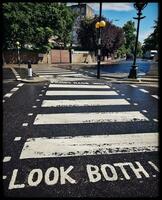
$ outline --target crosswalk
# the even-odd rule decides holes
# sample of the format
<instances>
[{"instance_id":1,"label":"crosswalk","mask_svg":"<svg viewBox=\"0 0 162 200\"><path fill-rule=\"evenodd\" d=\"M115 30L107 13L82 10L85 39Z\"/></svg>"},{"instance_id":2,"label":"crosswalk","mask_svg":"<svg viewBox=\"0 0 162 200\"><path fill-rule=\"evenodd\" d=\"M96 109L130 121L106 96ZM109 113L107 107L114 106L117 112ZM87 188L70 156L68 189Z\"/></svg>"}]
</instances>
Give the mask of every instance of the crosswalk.
<instances>
[{"instance_id":1,"label":"crosswalk","mask_svg":"<svg viewBox=\"0 0 162 200\"><path fill-rule=\"evenodd\" d=\"M109 85L101 84L70 84L50 83L47 90L42 99L40 107L33 121L33 126L39 129L46 126L52 127L47 130L55 130L55 126L62 125L68 125L69 129L76 124L82 125L83 128L88 125L94 125L98 124L101 132L98 136L95 132L90 134L85 130L84 134L80 135L74 133L70 136L66 136L66 132L63 133L64 136L52 137L48 136L49 132L45 133L45 135L41 137L37 137L27 138L25 142L20 155L20 159L36 158L57 157L79 156L92 155L114 154L123 153L145 152L158 151L158 132L138 133L130 133L125 129L125 134L109 131L105 134L102 133L102 125L109 127L110 125L113 126L119 125L119 131L129 125L133 126L137 123L144 123L143 125L147 126L147 123L150 123L150 119L135 106L132 108L132 103L126 99L120 96L118 92ZM121 106L121 110L111 111L111 106ZM105 111L99 111L100 107L105 107ZM62 108L57 112L55 112L55 108ZM68 108L68 113L63 109ZM93 107L93 111L88 109ZM49 113L48 107L51 109ZM84 110L79 110L84 107Z\"/></svg>"},{"instance_id":2,"label":"crosswalk","mask_svg":"<svg viewBox=\"0 0 162 200\"><path fill-rule=\"evenodd\" d=\"M66 69L63 69L55 68L53 69L48 69L44 70L36 69L34 71L38 76L39 74L39 77L47 78L48 80L52 82L56 80L56 78L60 80L60 79L62 80L63 79L67 81L81 80L88 80L92 78L87 76L86 76L81 73L80 73Z\"/></svg>"}]
</instances>

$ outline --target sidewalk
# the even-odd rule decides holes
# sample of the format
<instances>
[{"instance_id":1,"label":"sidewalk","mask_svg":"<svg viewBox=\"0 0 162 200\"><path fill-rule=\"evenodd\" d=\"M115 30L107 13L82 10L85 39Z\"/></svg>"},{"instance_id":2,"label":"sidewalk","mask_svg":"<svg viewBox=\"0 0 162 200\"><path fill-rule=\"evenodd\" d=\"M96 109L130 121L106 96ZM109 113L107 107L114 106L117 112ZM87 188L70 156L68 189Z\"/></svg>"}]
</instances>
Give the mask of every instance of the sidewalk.
<instances>
[{"instance_id":1,"label":"sidewalk","mask_svg":"<svg viewBox=\"0 0 162 200\"><path fill-rule=\"evenodd\" d=\"M103 73L101 69L101 77L100 79L108 81L117 82L126 82L141 83L148 82L152 83L153 82L157 83L158 81L159 72L158 69L158 63L153 63L150 68L149 72L147 74L143 75L136 79L132 79L128 78L128 73ZM61 71L66 69L75 71L79 73L84 73L84 74L95 78L96 76L96 63L88 63L90 64L82 63L78 63L76 64L49 64L51 65L45 64L32 64L32 68L33 72L36 70L51 70ZM33 73L33 79L30 79L26 76L28 76L28 68L27 64L21 64L19 69L18 64L10 64L8 65L2 66L5 68L11 68L15 73L16 74L21 67L21 71L25 70L24 71L22 75L21 73L21 81L24 82L38 82L47 81L49 80L38 76L37 74Z\"/></svg>"}]
</instances>

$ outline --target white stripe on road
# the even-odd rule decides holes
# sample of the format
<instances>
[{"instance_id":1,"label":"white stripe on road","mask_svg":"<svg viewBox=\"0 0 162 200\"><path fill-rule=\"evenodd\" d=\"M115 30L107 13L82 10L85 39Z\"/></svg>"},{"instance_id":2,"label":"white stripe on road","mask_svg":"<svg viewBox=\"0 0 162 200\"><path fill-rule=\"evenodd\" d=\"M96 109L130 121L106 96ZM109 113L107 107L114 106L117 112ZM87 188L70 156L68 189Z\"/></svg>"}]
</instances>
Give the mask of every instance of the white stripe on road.
<instances>
[{"instance_id":1,"label":"white stripe on road","mask_svg":"<svg viewBox=\"0 0 162 200\"><path fill-rule=\"evenodd\" d=\"M43 77L50 78L54 78L54 75L39 75L39 77Z\"/></svg>"},{"instance_id":2,"label":"white stripe on road","mask_svg":"<svg viewBox=\"0 0 162 200\"><path fill-rule=\"evenodd\" d=\"M59 75L68 74L66 75L71 74L76 74L76 72L36 72L37 74L44 75L53 75L51 74L55 75Z\"/></svg>"},{"instance_id":3,"label":"white stripe on road","mask_svg":"<svg viewBox=\"0 0 162 200\"><path fill-rule=\"evenodd\" d=\"M129 85L135 88L137 88L139 86L133 85Z\"/></svg>"},{"instance_id":4,"label":"white stripe on road","mask_svg":"<svg viewBox=\"0 0 162 200\"><path fill-rule=\"evenodd\" d=\"M18 90L20 88L16 87L12 89L11 92L14 92Z\"/></svg>"},{"instance_id":5,"label":"white stripe on road","mask_svg":"<svg viewBox=\"0 0 162 200\"><path fill-rule=\"evenodd\" d=\"M24 83L21 83L16 86L19 87L20 87L24 85Z\"/></svg>"},{"instance_id":6,"label":"white stripe on road","mask_svg":"<svg viewBox=\"0 0 162 200\"><path fill-rule=\"evenodd\" d=\"M14 94L12 93L8 93L3 96L8 98L12 96Z\"/></svg>"},{"instance_id":7,"label":"white stripe on road","mask_svg":"<svg viewBox=\"0 0 162 200\"><path fill-rule=\"evenodd\" d=\"M79 100L44 100L42 103L42 107L53 107L70 106L94 106L111 105L127 105L131 104L127 101L123 99L89 99L83 100L85 99L81 99Z\"/></svg>"},{"instance_id":8,"label":"white stripe on road","mask_svg":"<svg viewBox=\"0 0 162 200\"><path fill-rule=\"evenodd\" d=\"M148 121L148 118L147 118L141 113L137 111L129 111L127 112L104 112L80 113L66 113L48 114L38 114L35 119L34 124L36 125L55 124L66 124L85 123L95 123L114 122L122 122L141 121Z\"/></svg>"},{"instance_id":9,"label":"white stripe on road","mask_svg":"<svg viewBox=\"0 0 162 200\"><path fill-rule=\"evenodd\" d=\"M29 138L25 143L20 156L20 159L36 158L59 157L79 156L105 154L117 154L130 153L145 152L158 151L158 133L140 133L136 134L104 135L81 136L77 136L73 137L72 136L47 138L46 137L36 138Z\"/></svg>"},{"instance_id":10,"label":"white stripe on road","mask_svg":"<svg viewBox=\"0 0 162 200\"><path fill-rule=\"evenodd\" d=\"M67 77L71 76L75 77L80 76L78 77L83 76L84 78L85 75L77 73L73 74L69 74L71 73L67 74L60 74L59 76L63 77Z\"/></svg>"},{"instance_id":11,"label":"white stripe on road","mask_svg":"<svg viewBox=\"0 0 162 200\"><path fill-rule=\"evenodd\" d=\"M149 93L147 90L143 89L138 89L141 91L145 93Z\"/></svg>"},{"instance_id":12,"label":"white stripe on road","mask_svg":"<svg viewBox=\"0 0 162 200\"><path fill-rule=\"evenodd\" d=\"M153 97L157 99L158 99L158 96L156 95L150 95Z\"/></svg>"},{"instance_id":13,"label":"white stripe on road","mask_svg":"<svg viewBox=\"0 0 162 200\"><path fill-rule=\"evenodd\" d=\"M49 88L88 88L86 89L91 88L95 88L93 89L98 88L108 88L106 89L111 88L109 86L105 85L86 85L72 84L66 84L68 85L62 84L51 84L50 83Z\"/></svg>"},{"instance_id":14,"label":"white stripe on road","mask_svg":"<svg viewBox=\"0 0 162 200\"><path fill-rule=\"evenodd\" d=\"M63 95L63 96L68 95L96 95L94 96L101 95L119 95L114 91L73 91L66 90L62 91L48 91L47 90L46 95L50 96Z\"/></svg>"}]
</instances>

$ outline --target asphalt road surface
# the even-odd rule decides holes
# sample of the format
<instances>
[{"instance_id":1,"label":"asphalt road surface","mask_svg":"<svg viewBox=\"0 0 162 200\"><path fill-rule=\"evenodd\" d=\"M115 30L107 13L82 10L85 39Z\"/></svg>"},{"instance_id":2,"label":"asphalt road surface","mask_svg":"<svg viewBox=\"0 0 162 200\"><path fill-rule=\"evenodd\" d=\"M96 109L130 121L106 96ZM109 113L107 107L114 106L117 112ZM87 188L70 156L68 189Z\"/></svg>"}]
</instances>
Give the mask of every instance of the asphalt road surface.
<instances>
[{"instance_id":1,"label":"asphalt road surface","mask_svg":"<svg viewBox=\"0 0 162 200\"><path fill-rule=\"evenodd\" d=\"M24 83L13 81L3 83L3 192L5 197L155 197L159 196L159 165L158 142L158 88L147 85L106 83L92 78L63 76L60 72L60 76L56 79L49 76L50 82L40 83ZM41 72L43 76L48 76L55 74L50 71L49 73ZM63 75L68 75L68 71Z\"/></svg>"}]
</instances>

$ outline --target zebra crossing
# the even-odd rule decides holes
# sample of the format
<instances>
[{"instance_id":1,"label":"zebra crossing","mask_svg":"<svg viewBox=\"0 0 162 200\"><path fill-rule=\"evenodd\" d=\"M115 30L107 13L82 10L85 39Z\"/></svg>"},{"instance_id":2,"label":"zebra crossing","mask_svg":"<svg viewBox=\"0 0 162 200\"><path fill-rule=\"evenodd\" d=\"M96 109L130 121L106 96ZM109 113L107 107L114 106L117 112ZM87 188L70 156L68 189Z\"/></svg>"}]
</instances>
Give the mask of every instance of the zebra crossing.
<instances>
[{"instance_id":1,"label":"zebra crossing","mask_svg":"<svg viewBox=\"0 0 162 200\"><path fill-rule=\"evenodd\" d=\"M34 116L33 126L40 129L44 126L51 126L51 129L58 125L68 125L69 129L76 124L82 125L83 129L87 125L92 125L97 124L102 127L103 124L107 126L110 124L114 126L118 123L125 123L133 125L137 123L145 123L146 127L148 122L150 124L150 119L127 99L120 96L118 92L109 85L102 84L70 84L50 83L46 92L42 99L40 109L42 113L37 113L35 117ZM77 136L75 135L67 136L65 131L64 136L48 137L48 131L44 137L35 137L27 138L24 144L20 155L20 159L55 157L82 156L91 155L113 154L126 153L145 152L158 151L158 132L138 133L134 132L134 133L125 132L125 134L107 132L107 134L102 134L98 135L94 132L90 136L85 130L84 134ZM111 106L127 106L123 111L110 111ZM54 108L67 108L72 109L71 112L67 112L63 111L55 113ZM98 111L96 109L104 106L108 108L104 111ZM85 106L87 110L77 111ZM93 112L87 109L89 108L94 108ZM47 108L53 109L48 113ZM76 108L74 113L74 108Z\"/></svg>"},{"instance_id":2,"label":"zebra crossing","mask_svg":"<svg viewBox=\"0 0 162 200\"><path fill-rule=\"evenodd\" d=\"M48 78L48 80L52 82L56 80L56 78L60 80L60 79L62 80L63 79L67 81L72 81L76 80L76 81L80 79L81 80L88 80L92 78L87 76L86 76L81 73L76 72L71 70L65 69L53 68L55 69L49 69L43 70L35 69L34 72L41 77Z\"/></svg>"}]
</instances>

